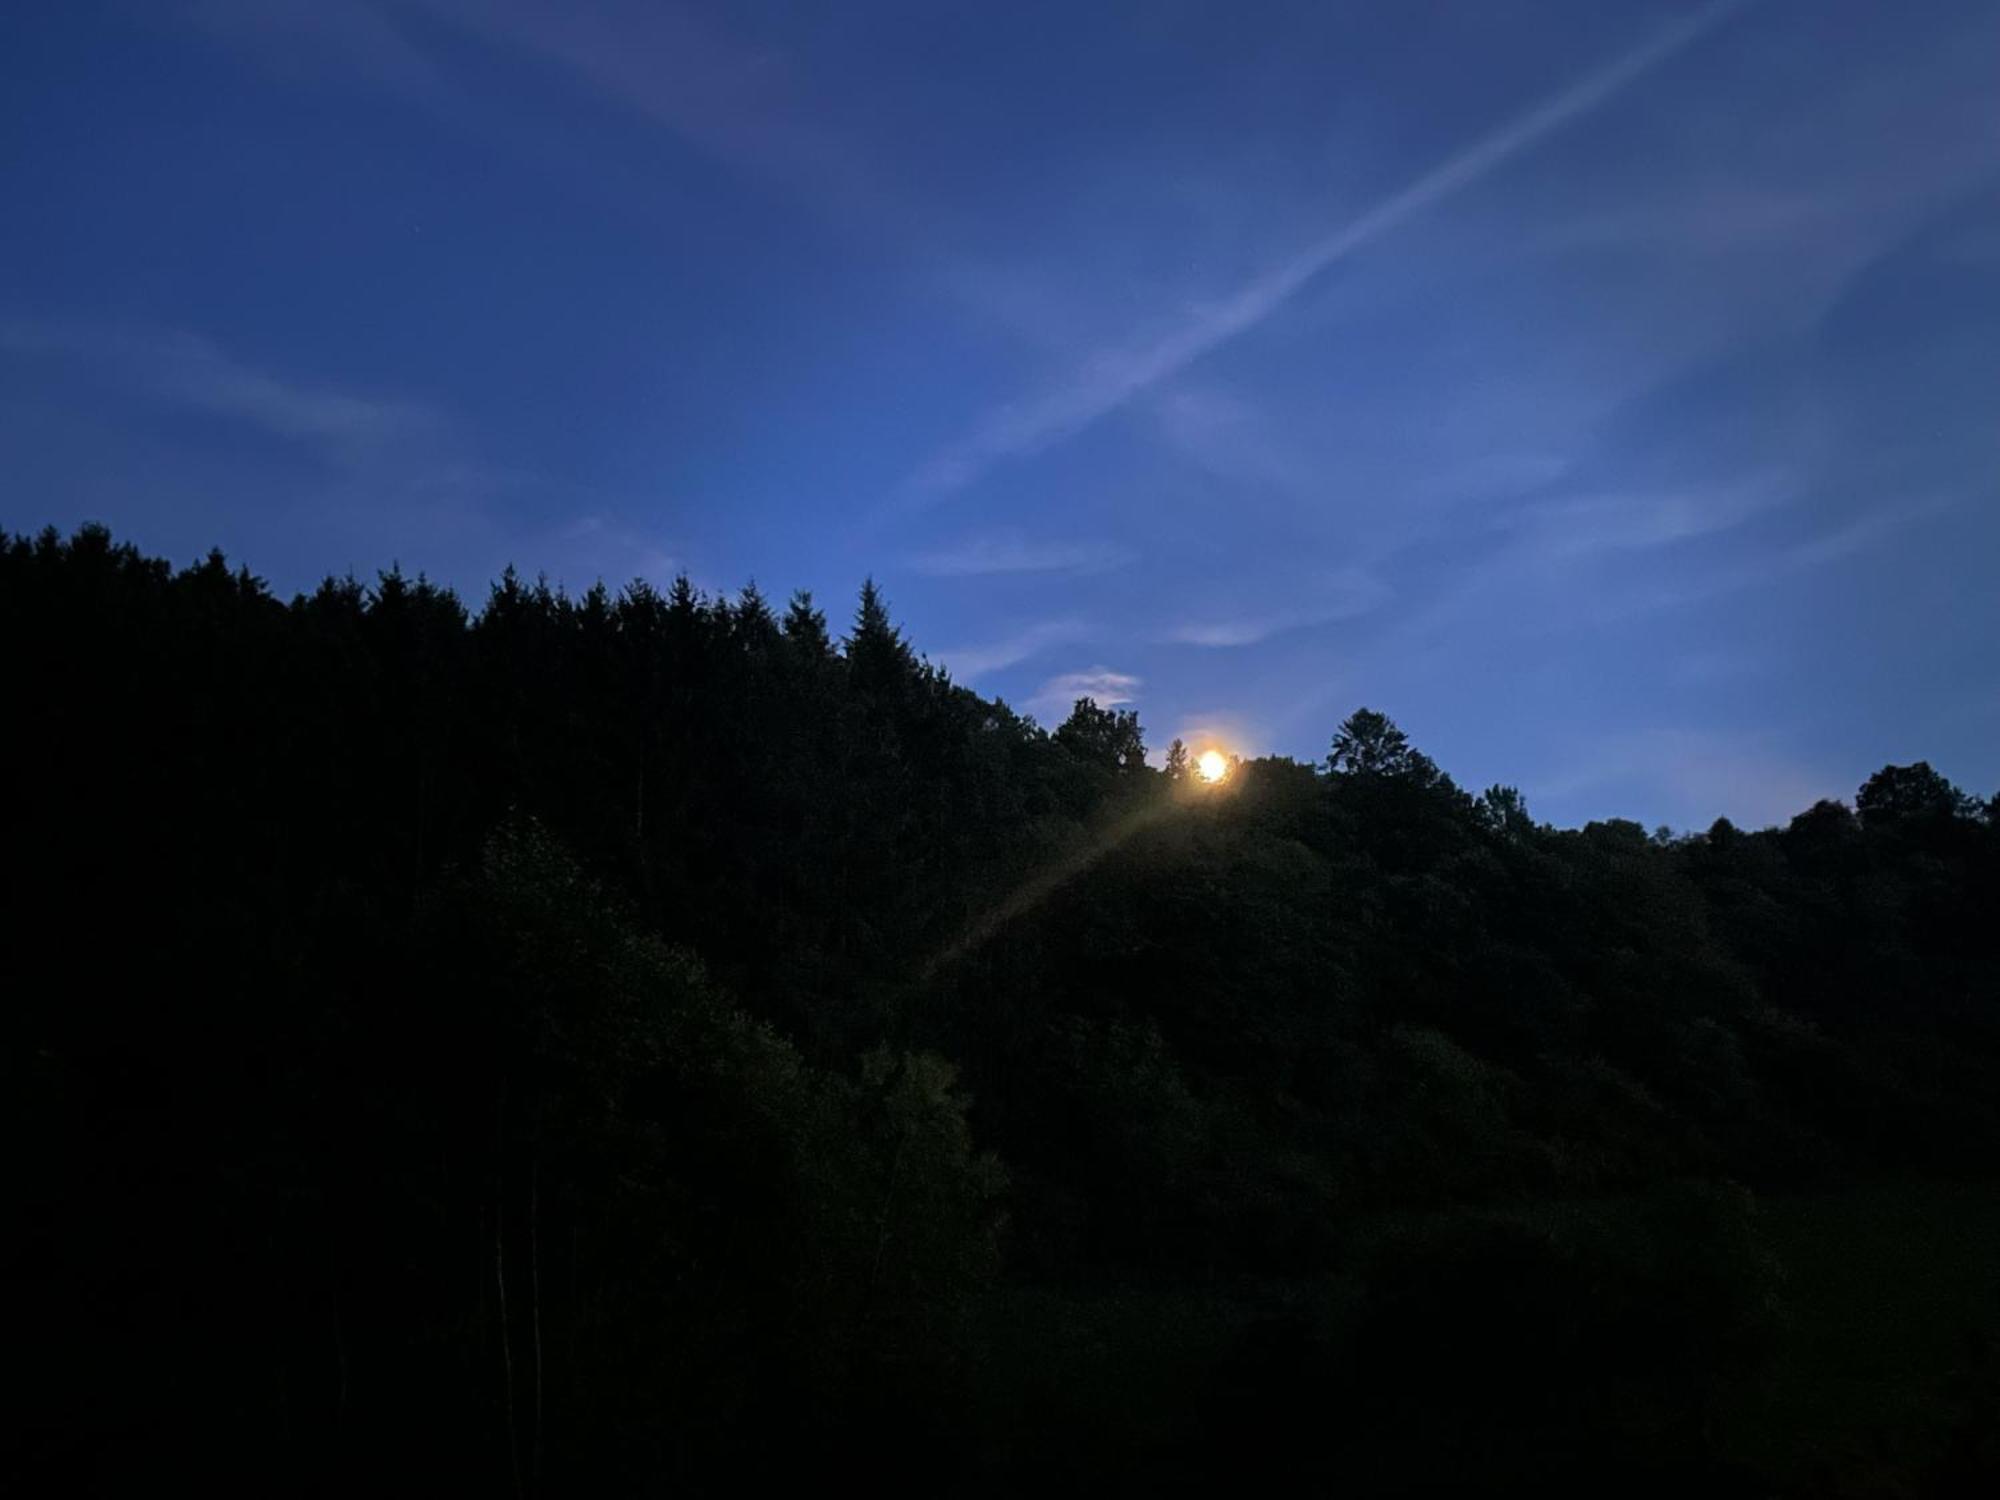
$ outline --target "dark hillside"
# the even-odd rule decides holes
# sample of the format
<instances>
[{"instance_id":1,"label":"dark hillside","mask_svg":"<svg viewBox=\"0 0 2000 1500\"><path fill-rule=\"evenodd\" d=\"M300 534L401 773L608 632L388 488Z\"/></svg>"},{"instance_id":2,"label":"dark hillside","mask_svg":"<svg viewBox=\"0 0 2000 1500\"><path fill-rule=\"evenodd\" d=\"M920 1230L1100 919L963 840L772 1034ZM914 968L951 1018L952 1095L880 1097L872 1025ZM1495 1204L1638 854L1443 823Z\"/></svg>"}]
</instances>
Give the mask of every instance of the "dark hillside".
<instances>
[{"instance_id":1,"label":"dark hillside","mask_svg":"<svg viewBox=\"0 0 2000 1500\"><path fill-rule=\"evenodd\" d=\"M0 646L8 669L0 1045L13 1211L5 1248L17 1393L0 1434L0 1479L23 1492L120 1492L170 1473L210 1488L345 1494L388 1473L465 1490L598 1495L852 1476L933 1493L1240 1484L1246 1474L1365 1494L1584 1486L1672 1493L1963 1493L2000 1476L1980 1438L1999 1323L1981 1268L2000 1125L2000 814L1912 764L1771 829L1652 835L1631 822L1544 827L1510 788L1467 794L1378 713L1328 725L1328 761L1250 760L1217 784L1147 764L1138 720L1085 702L1052 733L952 682L904 640L872 585L843 629L812 604L633 587L573 598L507 575L476 611L419 578L334 581L287 603L218 556L180 572L91 529L0 546ZM1887 1282L1945 1286L1885 1358L1916 1397L1864 1474L1825 1433L1874 1376L1816 1393L1814 1350L1852 1347L1828 1245L1887 1185L1945 1208L1931 1256L1915 1209L1853 1233Z\"/></svg>"}]
</instances>

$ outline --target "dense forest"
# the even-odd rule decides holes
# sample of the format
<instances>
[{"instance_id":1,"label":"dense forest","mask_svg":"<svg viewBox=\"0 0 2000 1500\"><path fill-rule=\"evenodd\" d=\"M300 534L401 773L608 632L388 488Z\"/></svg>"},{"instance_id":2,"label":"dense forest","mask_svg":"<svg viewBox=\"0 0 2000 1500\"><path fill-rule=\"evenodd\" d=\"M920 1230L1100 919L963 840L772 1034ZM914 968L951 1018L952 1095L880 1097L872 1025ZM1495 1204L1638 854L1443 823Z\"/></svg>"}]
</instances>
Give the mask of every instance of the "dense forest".
<instances>
[{"instance_id":1,"label":"dense forest","mask_svg":"<svg viewBox=\"0 0 2000 1500\"><path fill-rule=\"evenodd\" d=\"M420 1486L509 1495L699 1493L811 1481L971 1495L1054 1489L1517 1493L1958 1494L2000 1477L1992 1190L2000 1141L2000 813L1917 762L1767 830L1543 826L1515 790L1465 791L1378 712L1328 725L1325 761L1247 760L1208 785L1177 745L1156 770L1135 716L1084 702L1053 732L953 681L906 642L874 587L833 624L811 601L632 586L571 596L509 573L475 609L421 578L334 579L288 603L219 555L181 571L89 527L0 545L0 632L6 666L3 1006L9 1367L0 1488L119 1494L168 1482L271 1494ZM1909 1293L1845 1367L1838 1331Z\"/></svg>"}]
</instances>

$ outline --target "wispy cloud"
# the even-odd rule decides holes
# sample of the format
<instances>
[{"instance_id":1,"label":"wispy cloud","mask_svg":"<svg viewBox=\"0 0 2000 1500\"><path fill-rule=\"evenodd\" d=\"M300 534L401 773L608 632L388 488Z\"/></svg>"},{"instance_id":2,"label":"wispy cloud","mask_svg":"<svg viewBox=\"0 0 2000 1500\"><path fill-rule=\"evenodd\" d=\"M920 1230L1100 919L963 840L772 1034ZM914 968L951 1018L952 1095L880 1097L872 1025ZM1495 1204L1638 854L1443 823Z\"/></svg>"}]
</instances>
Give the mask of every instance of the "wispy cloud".
<instances>
[{"instance_id":1,"label":"wispy cloud","mask_svg":"<svg viewBox=\"0 0 2000 1500\"><path fill-rule=\"evenodd\" d=\"M1671 249L1685 255L1724 255L1785 245L1837 225L1852 194L1840 195L1725 180L1697 182L1654 193L1628 195L1615 205L1548 224L1531 240L1531 248L1559 251L1623 250L1639 245Z\"/></svg>"},{"instance_id":2,"label":"wispy cloud","mask_svg":"<svg viewBox=\"0 0 2000 1500\"><path fill-rule=\"evenodd\" d=\"M1829 564L1863 551L1912 524L1947 511L1957 503L1958 496L1937 493L1880 508L1797 543L1782 554L1777 565L1787 571L1805 570Z\"/></svg>"},{"instance_id":3,"label":"wispy cloud","mask_svg":"<svg viewBox=\"0 0 2000 1500\"><path fill-rule=\"evenodd\" d=\"M788 53L746 43L716 18L682 5L642 0L198 0L187 13L197 27L285 71L319 68L348 73L428 109L461 131L504 145L539 167L615 202L621 213L683 229L672 213L659 208L660 179L569 140L513 97L484 89L450 43L469 39L479 48L513 53L592 105L622 109L673 137L679 144L815 211L828 227L869 244L914 233L916 217L829 116L824 99L813 98Z\"/></svg>"},{"instance_id":4,"label":"wispy cloud","mask_svg":"<svg viewBox=\"0 0 2000 1500\"><path fill-rule=\"evenodd\" d=\"M1573 799L1603 800L1600 794L1617 790L1624 797L1640 790L1688 824L1705 824L1719 814L1752 827L1782 823L1819 800L1845 794L1838 777L1777 747L1771 734L1762 730L1718 731L1677 728L1654 728L1607 736L1587 747L1589 753L1571 768L1529 785L1530 803L1561 803Z\"/></svg>"},{"instance_id":5,"label":"wispy cloud","mask_svg":"<svg viewBox=\"0 0 2000 1500\"><path fill-rule=\"evenodd\" d=\"M0 322L0 348L17 355L48 357L84 364L169 403L248 424L277 437L305 442L332 456L350 460L367 456L394 442L437 431L442 422L422 404L386 397L354 394L290 380L235 358L207 339L181 330L136 329L37 320Z\"/></svg>"},{"instance_id":6,"label":"wispy cloud","mask_svg":"<svg viewBox=\"0 0 2000 1500\"><path fill-rule=\"evenodd\" d=\"M603 514L587 514L562 526L555 537L565 565L575 568L586 586L601 579L613 585L640 577L656 585L664 584L680 570L680 562L651 532ZM576 580L559 576L557 582L572 583Z\"/></svg>"},{"instance_id":7,"label":"wispy cloud","mask_svg":"<svg viewBox=\"0 0 2000 1500\"><path fill-rule=\"evenodd\" d=\"M1587 492L1535 501L1514 511L1500 523L1503 529L1520 532L1523 544L1543 559L1577 559L1608 551L1642 551L1681 543L1735 528L1789 501L1795 494L1794 481L1787 474L1772 472L1729 481L1664 489L1606 494Z\"/></svg>"},{"instance_id":8,"label":"wispy cloud","mask_svg":"<svg viewBox=\"0 0 2000 1500\"><path fill-rule=\"evenodd\" d=\"M1166 635L1167 642L1215 648L1241 647L1256 644L1282 633L1360 616L1375 610L1392 598L1395 592L1381 580L1355 569L1323 578L1308 601L1291 609L1255 611L1209 617L1174 626Z\"/></svg>"},{"instance_id":9,"label":"wispy cloud","mask_svg":"<svg viewBox=\"0 0 2000 1500\"><path fill-rule=\"evenodd\" d=\"M1797 498L1796 480L1786 472L1771 470L1660 489L1609 494L1581 491L1528 502L1467 535L1474 547L1453 565L1424 576L1424 587L1366 644L1363 662L1371 673L1410 679L1450 667L1471 643L1497 635L1537 640L1566 639L1647 613L1690 606L1771 577L1774 565L1767 549L1747 561L1739 554L1711 563L1706 558L1665 568L1608 567L1615 562L1667 559L1674 547L1747 524ZM1273 733L1289 733L1321 716L1349 682L1337 677L1301 691L1271 725Z\"/></svg>"},{"instance_id":10,"label":"wispy cloud","mask_svg":"<svg viewBox=\"0 0 2000 1500\"><path fill-rule=\"evenodd\" d=\"M1684 652L1666 664L1667 673L1675 683L1697 687L1707 687L1738 682L1767 675L1779 669L1781 659L1767 646L1756 646L1739 641L1723 648Z\"/></svg>"},{"instance_id":11,"label":"wispy cloud","mask_svg":"<svg viewBox=\"0 0 2000 1500\"><path fill-rule=\"evenodd\" d=\"M186 12L193 24L225 42L257 52L278 63L338 63L407 98L434 106L454 106L458 95L432 61L378 6L358 0L197 0Z\"/></svg>"},{"instance_id":12,"label":"wispy cloud","mask_svg":"<svg viewBox=\"0 0 2000 1500\"><path fill-rule=\"evenodd\" d=\"M988 642L945 649L935 653L935 659L950 670L958 682L969 683L988 674L1019 664L1054 646L1074 642L1085 637L1088 633L1080 622L1068 618L1035 623L1011 634Z\"/></svg>"},{"instance_id":13,"label":"wispy cloud","mask_svg":"<svg viewBox=\"0 0 2000 1500\"><path fill-rule=\"evenodd\" d=\"M1034 542L1015 535L987 535L967 539L939 549L917 553L909 559L910 566L921 575L933 577L965 577L1029 573L1094 574L1112 570L1130 563L1135 556L1130 549L1106 542Z\"/></svg>"},{"instance_id":14,"label":"wispy cloud","mask_svg":"<svg viewBox=\"0 0 2000 1500\"><path fill-rule=\"evenodd\" d=\"M1323 487L1325 468L1302 452L1251 403L1231 393L1215 389L1181 388L1160 395L1150 403L1160 436L1167 445L1213 475L1229 482L1298 493Z\"/></svg>"},{"instance_id":15,"label":"wispy cloud","mask_svg":"<svg viewBox=\"0 0 2000 1500\"><path fill-rule=\"evenodd\" d=\"M1935 493L1900 503L1891 503L1782 547L1758 549L1688 575L1669 575L1624 588L1593 603L1580 623L1595 627L1649 612L1682 609L1710 602L1739 590L1767 587L1780 580L1831 565L1881 543L1903 529L1954 508L1962 496Z\"/></svg>"},{"instance_id":16,"label":"wispy cloud","mask_svg":"<svg viewBox=\"0 0 2000 1500\"><path fill-rule=\"evenodd\" d=\"M997 461L1037 452L1086 428L1186 368L1211 351L1263 323L1326 269L1476 182L1557 131L1599 107L1643 75L1679 54L1750 0L1715 0L1484 137L1339 228L1215 303L1202 307L1171 333L1144 347L1105 351L1090 359L1071 381L1052 392L997 410L965 440L933 459L911 478L907 489L918 495L947 493L973 482Z\"/></svg>"},{"instance_id":17,"label":"wispy cloud","mask_svg":"<svg viewBox=\"0 0 2000 1500\"><path fill-rule=\"evenodd\" d=\"M1973 225L1947 238L1937 249L1938 257L1946 263L1984 268L2000 265L2000 220Z\"/></svg>"},{"instance_id":18,"label":"wispy cloud","mask_svg":"<svg viewBox=\"0 0 2000 1500\"><path fill-rule=\"evenodd\" d=\"M1026 708L1040 720L1052 723L1066 717L1078 699L1091 698L1101 707L1122 707L1134 703L1143 684L1141 678L1100 665L1048 678L1027 702Z\"/></svg>"},{"instance_id":19,"label":"wispy cloud","mask_svg":"<svg viewBox=\"0 0 2000 1500\"><path fill-rule=\"evenodd\" d=\"M683 6L634 0L402 0L488 43L511 48L561 69L595 96L636 112L697 150L808 201L849 227L903 214L861 156L802 96L801 82L784 53L747 45Z\"/></svg>"},{"instance_id":20,"label":"wispy cloud","mask_svg":"<svg viewBox=\"0 0 2000 1500\"><path fill-rule=\"evenodd\" d=\"M308 516L330 562L364 572L391 559L452 576L476 594L507 563L547 572L552 582L580 590L601 578L614 585L641 576L662 583L681 566L653 527L634 519L615 497L589 487L483 461L459 424L420 401L337 388L253 364L206 337L181 329L108 325L81 320L0 318L0 354L79 373L122 397L177 415L212 420L278 443L289 516ZM92 402L107 407L106 425L118 425L122 404Z\"/></svg>"},{"instance_id":21,"label":"wispy cloud","mask_svg":"<svg viewBox=\"0 0 2000 1500\"><path fill-rule=\"evenodd\" d=\"M1741 551L1714 563L1696 553L1670 567L1606 569L1622 557L1636 565L1654 553L1665 559L1675 549L1746 525L1799 499L1796 477L1782 470L1768 470L1663 488L1610 493L1579 491L1529 503L1499 518L1486 529L1501 542L1480 551L1433 586L1426 602L1399 621L1391 637L1397 651L1412 652L1447 648L1467 632L1502 622L1509 632L1560 633L1603 626L1644 613L1685 606L1770 576L1771 558L1761 550L1747 563Z\"/></svg>"},{"instance_id":22,"label":"wispy cloud","mask_svg":"<svg viewBox=\"0 0 2000 1500\"><path fill-rule=\"evenodd\" d=\"M1531 449L1496 447L1479 451L1419 478L1416 489L1421 499L1434 502L1486 502L1544 489L1562 479L1572 466L1571 458L1551 452Z\"/></svg>"}]
</instances>

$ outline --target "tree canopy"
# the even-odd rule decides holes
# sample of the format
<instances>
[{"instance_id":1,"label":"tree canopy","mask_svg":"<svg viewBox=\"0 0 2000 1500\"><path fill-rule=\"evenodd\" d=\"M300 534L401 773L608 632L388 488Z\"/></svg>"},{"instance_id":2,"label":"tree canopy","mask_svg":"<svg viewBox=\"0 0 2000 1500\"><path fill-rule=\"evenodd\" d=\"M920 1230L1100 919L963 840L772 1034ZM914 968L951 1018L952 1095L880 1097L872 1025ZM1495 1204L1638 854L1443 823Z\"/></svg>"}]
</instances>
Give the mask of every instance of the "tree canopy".
<instances>
[{"instance_id":1,"label":"tree canopy","mask_svg":"<svg viewBox=\"0 0 2000 1500\"><path fill-rule=\"evenodd\" d=\"M1185 745L1151 769L1137 713L1084 700L1054 732L951 681L906 642L871 582L840 644L813 600L635 584L573 596L508 571L477 610L421 576L334 579L288 602L217 554L181 571L93 529L0 545L0 635L10 661L4 1022L15 1362L35 1377L11 1413L4 1476L21 1489L116 1490L163 1470L243 1489L351 1488L382 1472L519 1493L704 1489L866 1471L890 1486L1000 1493L1070 1480L1223 1484L1244 1442L1309 1485L1382 1493L1478 1471L1526 1485L1646 1464L1720 1483L1713 1413L1785 1336L1754 1198L1879 1177L1980 1177L2000 1158L2000 826L1928 765L1892 766L1780 828L1656 836L1622 819L1563 830L1535 822L1515 787L1466 796L1385 714L1362 708L1339 726L1324 766L1252 758L1215 789L1188 787Z\"/></svg>"}]
</instances>

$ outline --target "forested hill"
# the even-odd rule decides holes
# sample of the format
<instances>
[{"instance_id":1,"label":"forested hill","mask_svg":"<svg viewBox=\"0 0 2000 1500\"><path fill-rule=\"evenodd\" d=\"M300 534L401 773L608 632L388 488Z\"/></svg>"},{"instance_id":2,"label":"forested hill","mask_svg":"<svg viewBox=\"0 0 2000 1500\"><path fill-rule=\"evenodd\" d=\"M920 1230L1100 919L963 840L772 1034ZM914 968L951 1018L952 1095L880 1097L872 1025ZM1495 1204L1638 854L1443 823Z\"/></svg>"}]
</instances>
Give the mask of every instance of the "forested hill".
<instances>
[{"instance_id":1,"label":"forested hill","mask_svg":"<svg viewBox=\"0 0 2000 1500\"><path fill-rule=\"evenodd\" d=\"M1752 1197L1882 1178L1977 1178L2000 1159L2000 814L1916 763L1770 830L1656 836L1627 821L1553 830L1505 787L1470 796L1377 713L1327 725L1328 761L1250 760L1217 785L1147 765L1137 719L1085 703L1054 733L952 682L904 641L872 586L837 626L808 599L706 598L686 584L569 596L507 575L476 610L420 579L334 580L288 604L218 556L180 572L92 529L0 547L0 641L6 663L4 1016L11 1364L28 1387L9 1403L0 1482L81 1492L168 1473L273 1492L345 1492L384 1474L490 1493L637 1493L857 1473L934 1492L1007 1492L1058 1476L1207 1483L1255 1453L1301 1480L1381 1493L1421 1483L1629 1472L1727 1478L1710 1417L1731 1381L1753 1378L1782 1320L1781 1271L1757 1237ZM1193 1315L1170 1360L1107 1334L1084 1375L1006 1345L1023 1312L1221 1285L1283 1304L1273 1315ZM1134 1393L1094 1409L1083 1384Z\"/></svg>"}]
</instances>

